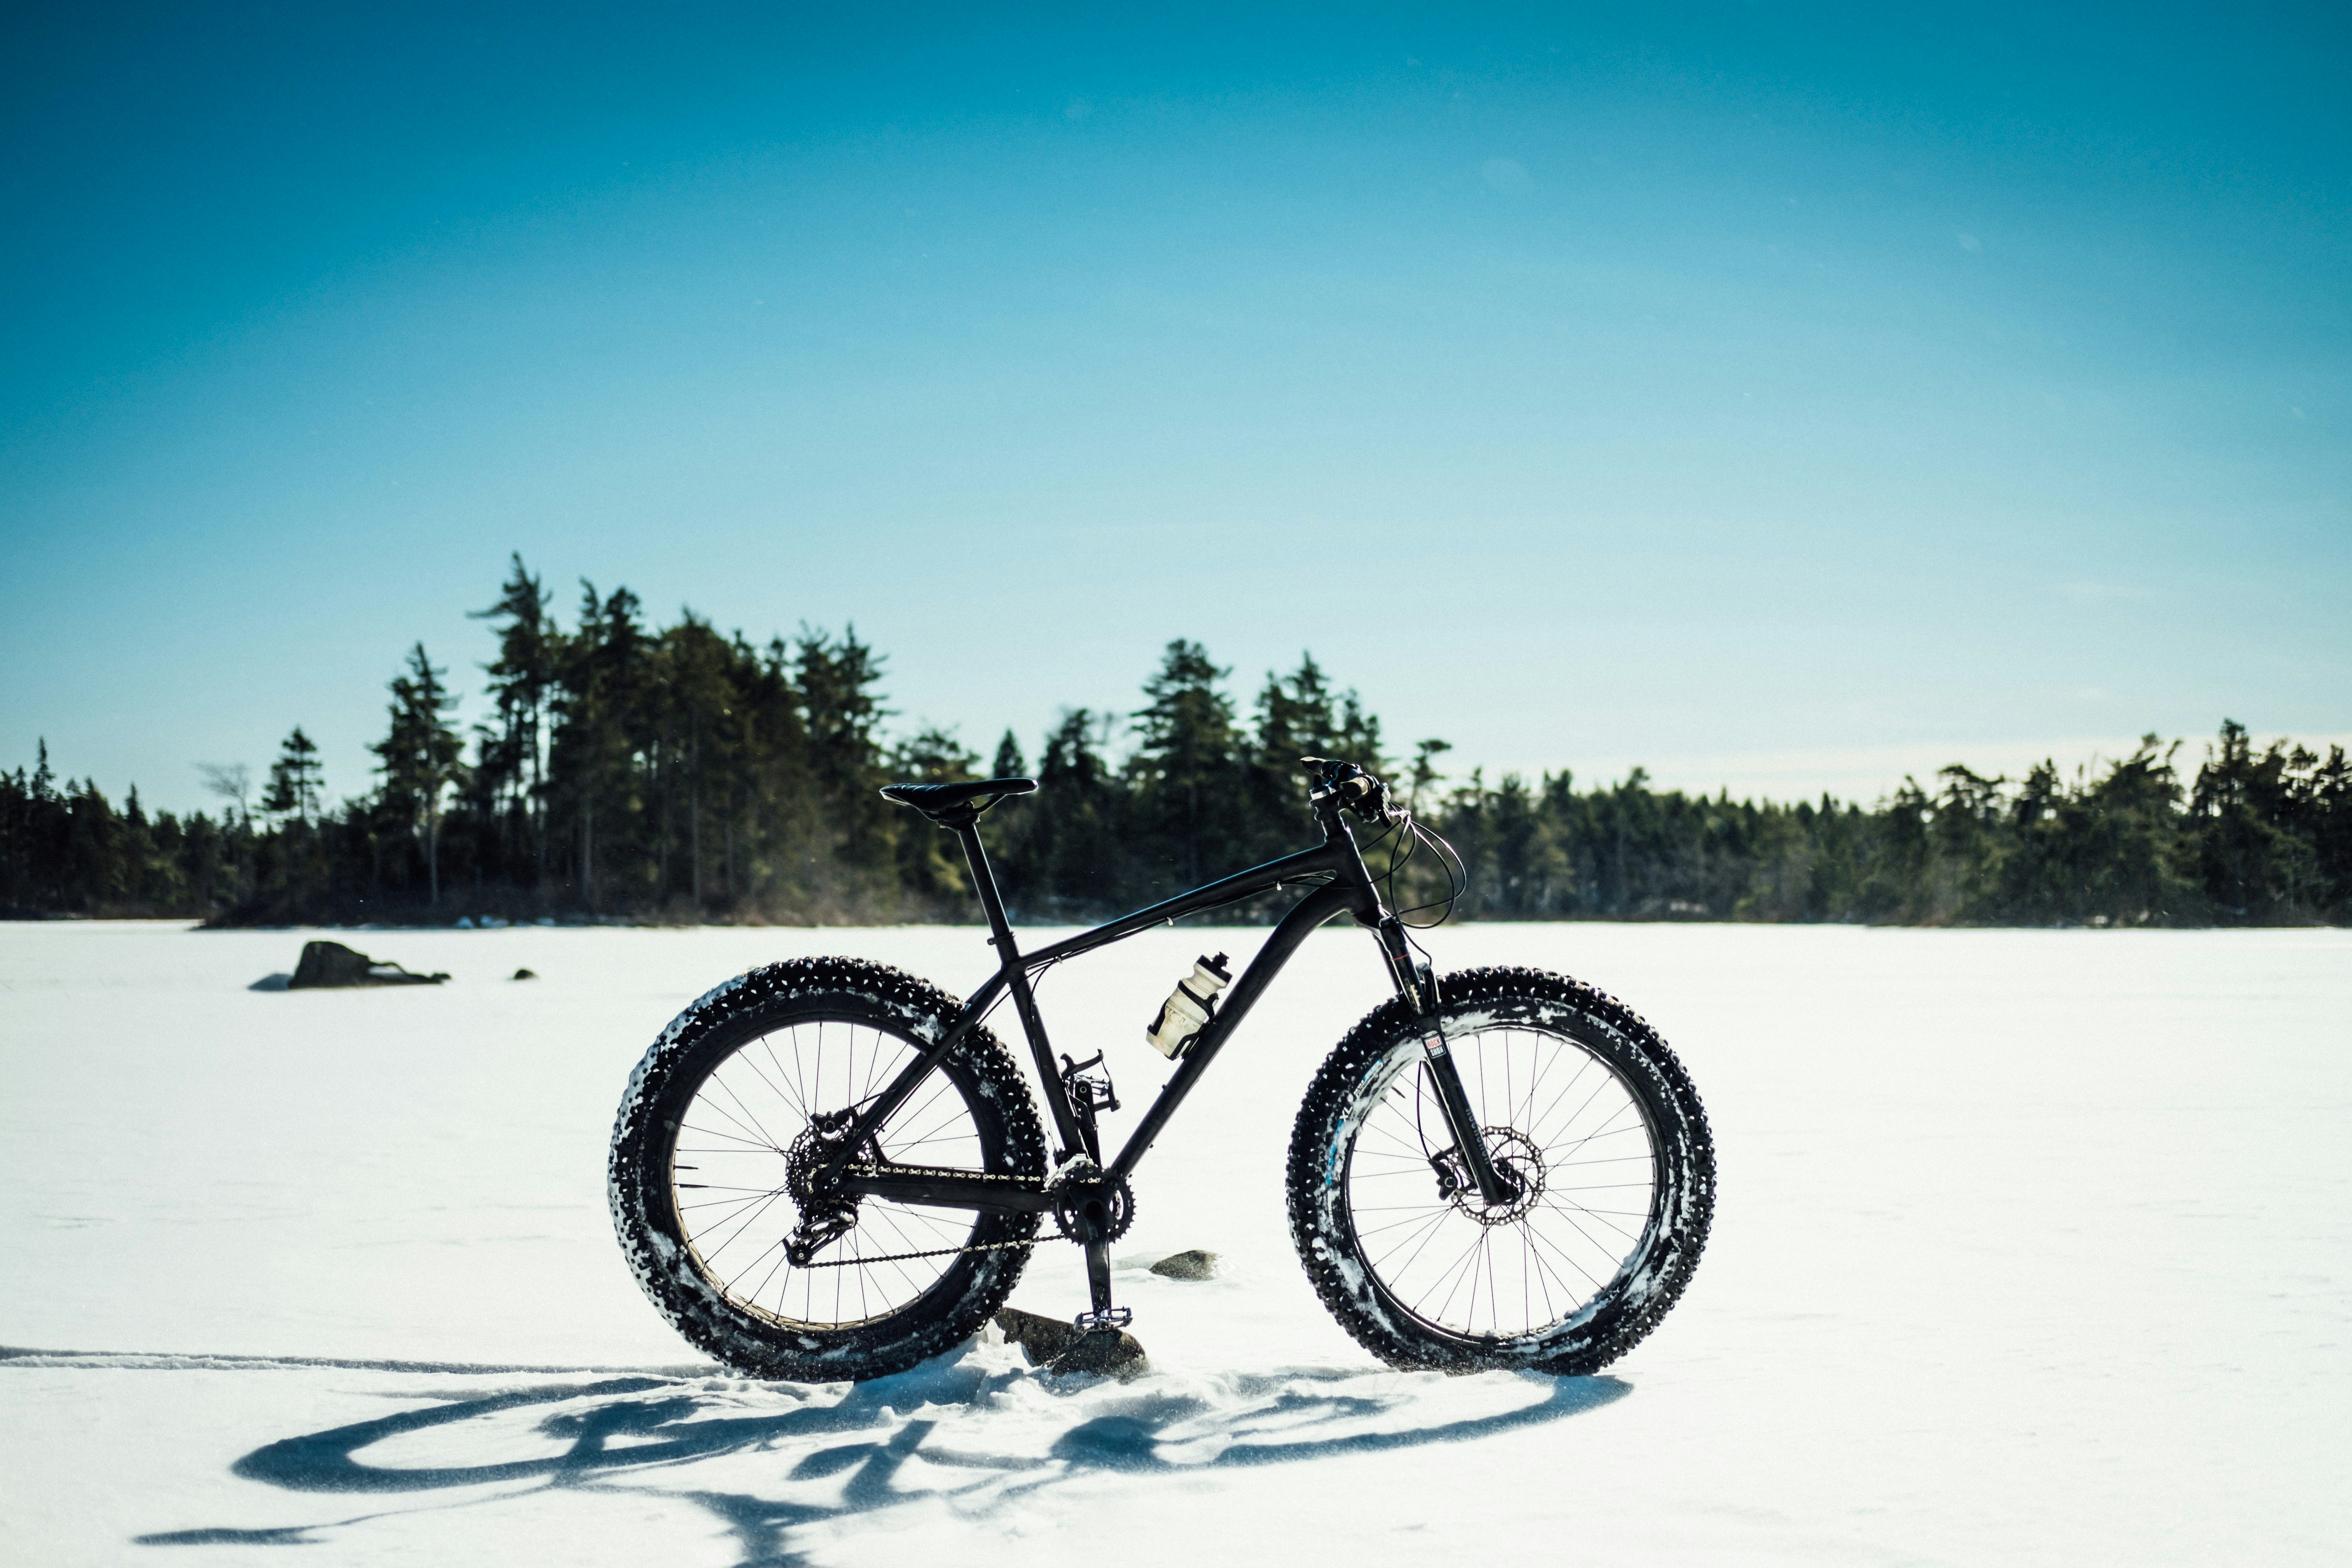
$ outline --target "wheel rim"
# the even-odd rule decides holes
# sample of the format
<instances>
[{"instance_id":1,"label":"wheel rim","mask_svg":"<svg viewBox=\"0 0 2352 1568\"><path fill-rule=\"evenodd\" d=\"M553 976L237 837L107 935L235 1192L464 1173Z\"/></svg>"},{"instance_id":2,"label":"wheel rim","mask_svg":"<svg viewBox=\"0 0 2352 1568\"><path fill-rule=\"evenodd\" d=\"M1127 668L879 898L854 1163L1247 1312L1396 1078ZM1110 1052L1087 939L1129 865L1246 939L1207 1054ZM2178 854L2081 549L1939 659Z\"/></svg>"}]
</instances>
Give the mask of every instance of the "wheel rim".
<instances>
[{"instance_id":1,"label":"wheel rim","mask_svg":"<svg viewBox=\"0 0 2352 1568\"><path fill-rule=\"evenodd\" d=\"M698 1272L730 1306L772 1322L798 1329L837 1330L891 1317L931 1291L961 1259L953 1250L971 1244L978 1218L868 1196L856 1201L856 1226L821 1252L814 1267L795 1267L784 1257L784 1244L802 1216L786 1184L790 1154L815 1115L856 1104L879 1092L917 1054L912 1043L870 1025L804 1019L767 1030L733 1047L702 1079L678 1117L667 1172L679 1235ZM985 1167L979 1127L954 1076L942 1070L923 1085L876 1135L885 1159L978 1172Z\"/></svg>"},{"instance_id":2,"label":"wheel rim","mask_svg":"<svg viewBox=\"0 0 2352 1568\"><path fill-rule=\"evenodd\" d=\"M1642 1100L1615 1068L1572 1037L1510 1026L1449 1037L1449 1047L1496 1167L1520 1189L1507 1204L1487 1205L1470 1184L1454 1145L1418 1041L1399 1047L1363 1099L1349 1140L1343 1191L1359 1258L1393 1306L1433 1331L1464 1339L1535 1340L1591 1315L1640 1264L1658 1229L1660 1189L1655 1131Z\"/></svg>"}]
</instances>

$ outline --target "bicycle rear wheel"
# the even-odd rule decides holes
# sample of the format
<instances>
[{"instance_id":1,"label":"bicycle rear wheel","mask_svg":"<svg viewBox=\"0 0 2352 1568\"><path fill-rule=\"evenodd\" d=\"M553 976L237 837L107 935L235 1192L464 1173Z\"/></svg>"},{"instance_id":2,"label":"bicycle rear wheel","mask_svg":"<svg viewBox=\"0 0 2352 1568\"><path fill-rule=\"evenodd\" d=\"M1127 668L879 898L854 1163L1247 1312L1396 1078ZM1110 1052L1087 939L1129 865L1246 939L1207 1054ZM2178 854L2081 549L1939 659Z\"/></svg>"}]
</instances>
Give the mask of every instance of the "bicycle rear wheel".
<instances>
[{"instance_id":1,"label":"bicycle rear wheel","mask_svg":"<svg viewBox=\"0 0 2352 1568\"><path fill-rule=\"evenodd\" d=\"M727 1364L752 1375L803 1381L863 1380L901 1371L968 1338L1012 1292L1036 1232L1038 1216L947 1210L877 1199L814 1199L803 1177L819 1154L814 1120L865 1103L950 1026L961 1009L952 998L894 969L844 959L814 959L770 965L714 990L666 1029L634 1074L616 1121L607 1177L616 1232L640 1288L687 1340ZM1043 1180L1045 1146L1028 1090L993 1036L975 1028L879 1131L862 1157L1026 1181ZM819 1210L844 1226L842 1234L802 1263L786 1256L787 1237Z\"/></svg>"},{"instance_id":2,"label":"bicycle rear wheel","mask_svg":"<svg viewBox=\"0 0 2352 1568\"><path fill-rule=\"evenodd\" d=\"M1426 1027L1398 1002L1370 1015L1333 1053L1311 1087L1295 1126L1288 1173L1293 1240L1325 1305L1360 1343L1393 1366L1450 1369L1522 1368L1566 1374L1596 1372L1646 1336L1679 1296L1696 1267L1711 1219L1716 1175L1711 1138L1698 1097L1671 1050L1637 1016L1587 985L1542 971L1485 968L1442 978L1439 1021L1493 1163L1514 1191L1507 1203L1483 1201L1453 1142L1427 1065Z\"/></svg>"}]
</instances>

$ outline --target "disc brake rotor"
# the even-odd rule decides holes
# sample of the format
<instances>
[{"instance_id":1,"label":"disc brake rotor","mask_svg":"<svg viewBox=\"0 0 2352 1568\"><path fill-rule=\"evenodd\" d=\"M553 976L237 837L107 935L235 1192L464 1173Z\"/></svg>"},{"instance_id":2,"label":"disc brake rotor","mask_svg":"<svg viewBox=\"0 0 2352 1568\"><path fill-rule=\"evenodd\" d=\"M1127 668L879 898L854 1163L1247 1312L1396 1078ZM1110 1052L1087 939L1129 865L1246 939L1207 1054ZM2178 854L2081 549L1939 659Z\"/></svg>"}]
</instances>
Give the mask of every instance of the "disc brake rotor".
<instances>
[{"instance_id":1,"label":"disc brake rotor","mask_svg":"<svg viewBox=\"0 0 2352 1568\"><path fill-rule=\"evenodd\" d=\"M1449 1149L1431 1161L1438 1173L1440 1195L1465 1215L1482 1226L1493 1226L1520 1221L1536 1207L1545 1188L1546 1167L1538 1148L1529 1138L1512 1128L1490 1126L1481 1129L1492 1166L1517 1189L1516 1195L1504 1203L1489 1205L1484 1200L1457 1150Z\"/></svg>"}]
</instances>

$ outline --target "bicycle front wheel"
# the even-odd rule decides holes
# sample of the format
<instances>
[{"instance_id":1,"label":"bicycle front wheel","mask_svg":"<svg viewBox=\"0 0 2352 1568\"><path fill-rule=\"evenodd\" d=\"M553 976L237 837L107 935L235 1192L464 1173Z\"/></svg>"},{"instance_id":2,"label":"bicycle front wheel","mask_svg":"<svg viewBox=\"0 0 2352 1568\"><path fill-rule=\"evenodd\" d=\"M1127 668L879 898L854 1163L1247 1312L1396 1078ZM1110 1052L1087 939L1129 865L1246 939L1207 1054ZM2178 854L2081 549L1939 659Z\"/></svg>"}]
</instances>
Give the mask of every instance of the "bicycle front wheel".
<instances>
[{"instance_id":1,"label":"bicycle front wheel","mask_svg":"<svg viewBox=\"0 0 2352 1568\"><path fill-rule=\"evenodd\" d=\"M1295 1125L1287 1183L1294 1242L1323 1302L1357 1341L1391 1365L1463 1371L1512 1367L1559 1373L1594 1373L1645 1337L1681 1294L1704 1247L1715 1196L1714 1152L1703 1108L1678 1060L1646 1023L1610 997L1563 976L1523 969L1481 969L1443 977L1438 1023L1509 1201L1486 1203L1454 1145L1428 1066L1429 1029L1399 1002L1370 1014L1334 1052L1312 1085Z\"/></svg>"},{"instance_id":2,"label":"bicycle front wheel","mask_svg":"<svg viewBox=\"0 0 2352 1568\"><path fill-rule=\"evenodd\" d=\"M613 1215L625 1258L647 1298L692 1344L750 1375L801 1381L865 1380L901 1371L971 1336L1013 1289L1037 1230L1038 1215L948 1210L871 1197L825 1200L808 1192L804 1170L821 1155L813 1122L865 1105L952 1025L961 1009L952 998L895 969L839 958L773 963L714 990L679 1016L653 1046L634 1075L616 1120L608 1174ZM1029 1091L992 1034L975 1027L880 1130L862 1158L1030 1183L1043 1181L1045 1146ZM813 1217L835 1232L814 1255L794 1262L787 1246Z\"/></svg>"}]
</instances>

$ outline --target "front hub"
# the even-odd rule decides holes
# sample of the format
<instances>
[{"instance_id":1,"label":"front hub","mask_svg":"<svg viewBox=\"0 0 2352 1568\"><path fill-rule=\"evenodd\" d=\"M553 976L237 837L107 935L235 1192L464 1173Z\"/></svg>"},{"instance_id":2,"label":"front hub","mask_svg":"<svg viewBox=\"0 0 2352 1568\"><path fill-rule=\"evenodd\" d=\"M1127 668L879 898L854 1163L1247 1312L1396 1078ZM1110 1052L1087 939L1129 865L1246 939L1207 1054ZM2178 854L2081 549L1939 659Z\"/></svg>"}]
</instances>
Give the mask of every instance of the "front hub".
<instances>
[{"instance_id":1,"label":"front hub","mask_svg":"<svg viewBox=\"0 0 2352 1568\"><path fill-rule=\"evenodd\" d=\"M1470 1177L1466 1163L1455 1148L1432 1158L1441 1197L1477 1223L1490 1226L1517 1222L1533 1211L1544 1192L1546 1169L1538 1147L1525 1135L1508 1127L1488 1127L1481 1129L1491 1166L1510 1194L1501 1203L1487 1204Z\"/></svg>"}]
</instances>

